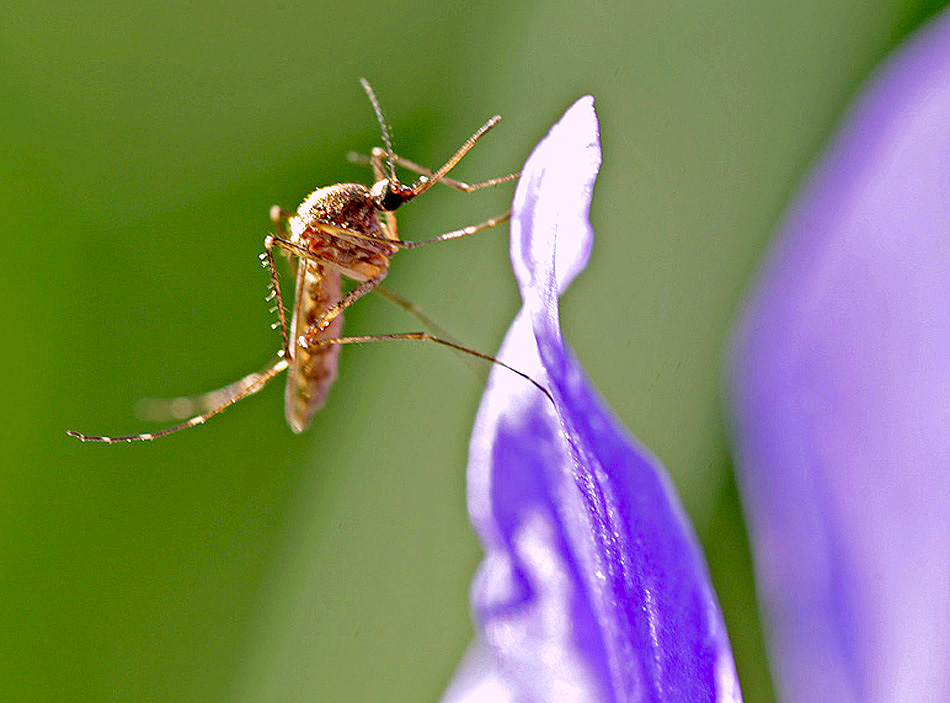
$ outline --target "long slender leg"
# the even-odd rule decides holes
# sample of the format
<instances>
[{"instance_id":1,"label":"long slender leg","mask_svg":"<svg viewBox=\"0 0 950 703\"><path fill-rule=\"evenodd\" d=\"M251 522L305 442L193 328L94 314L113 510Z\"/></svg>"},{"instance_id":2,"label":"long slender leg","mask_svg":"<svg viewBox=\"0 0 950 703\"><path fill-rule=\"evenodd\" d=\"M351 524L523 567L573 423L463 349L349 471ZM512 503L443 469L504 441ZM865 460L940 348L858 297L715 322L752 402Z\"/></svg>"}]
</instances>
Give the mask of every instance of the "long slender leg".
<instances>
[{"instance_id":1,"label":"long slender leg","mask_svg":"<svg viewBox=\"0 0 950 703\"><path fill-rule=\"evenodd\" d=\"M466 140L451 158L440 168L430 176L423 176L411 187L414 198L424 192L441 179L461 160L483 135L500 122L501 116L496 114Z\"/></svg>"},{"instance_id":2,"label":"long slender leg","mask_svg":"<svg viewBox=\"0 0 950 703\"><path fill-rule=\"evenodd\" d=\"M451 341L455 341L449 333L415 304L393 291L387 287L381 284L374 288L374 292L385 298L406 312L414 317L438 335Z\"/></svg>"},{"instance_id":3,"label":"long slender leg","mask_svg":"<svg viewBox=\"0 0 950 703\"><path fill-rule=\"evenodd\" d=\"M249 375L236 383L221 390L225 391L240 386L241 390L229 396L218 405L205 412L177 425L156 432L122 436L95 436L87 435L74 431L67 431L68 435L76 438L83 442L124 443L139 441L148 441L160 438L188 428L200 425L242 399L259 391L267 382L286 369L288 365L287 358L279 357L261 372Z\"/></svg>"},{"instance_id":4,"label":"long slender leg","mask_svg":"<svg viewBox=\"0 0 950 703\"><path fill-rule=\"evenodd\" d=\"M271 277L272 287L276 300L283 345L282 352L287 358L291 358L288 329L286 317L286 309L283 300L279 278L274 258L273 249L276 238L271 235L267 235L264 240L266 256L266 261Z\"/></svg>"},{"instance_id":5,"label":"long slender leg","mask_svg":"<svg viewBox=\"0 0 950 703\"><path fill-rule=\"evenodd\" d=\"M290 351L286 322L286 314L272 251L275 246L289 253L309 261L316 261L323 265L333 267L333 262L314 256L309 250L297 244L269 235L265 238L267 262L271 272L285 346L285 354L290 355ZM357 300L365 295L383 280L385 274L363 282L326 310L322 315L301 338L308 341L319 332L325 329L340 314ZM341 269L344 274L351 275L346 269Z\"/></svg>"},{"instance_id":6,"label":"long slender leg","mask_svg":"<svg viewBox=\"0 0 950 703\"><path fill-rule=\"evenodd\" d=\"M318 263L325 267L330 269L350 278L354 278L354 271L331 260L316 256L305 247L273 236L272 245L291 255L298 257L304 260ZM365 240L365 235L361 235L337 228L333 228L339 230L340 236L349 238L350 239ZM334 232L331 230L325 233L334 236ZM381 240L372 240L378 243Z\"/></svg>"},{"instance_id":7,"label":"long slender leg","mask_svg":"<svg viewBox=\"0 0 950 703\"><path fill-rule=\"evenodd\" d=\"M495 357L478 351L454 342L422 332L400 333L345 337L318 340L314 343L314 347L334 345L343 345L387 341L427 341L436 343L470 355L498 365L512 372L533 384L556 406L554 399L549 390L539 382L527 374L501 361Z\"/></svg>"},{"instance_id":8,"label":"long slender leg","mask_svg":"<svg viewBox=\"0 0 950 703\"><path fill-rule=\"evenodd\" d=\"M510 218L511 212L509 211L483 222L441 234L435 237L414 241L395 239L389 239L385 241L385 245L391 245L404 249L411 249L425 245L471 235L505 222ZM358 231L327 223L319 223L318 228L327 236L340 238L349 241L358 241L367 242L378 246L383 242L379 239ZM313 256L305 248L284 240L275 239L274 244L291 252L299 252L300 256L312 258ZM323 261L328 265L333 266L333 262Z\"/></svg>"},{"instance_id":9,"label":"long slender leg","mask_svg":"<svg viewBox=\"0 0 950 703\"><path fill-rule=\"evenodd\" d=\"M459 344L458 340L415 304L381 284L372 290L417 319L438 336L454 343ZM476 360L468 356L460 357L482 382L486 380L482 369L476 365Z\"/></svg>"},{"instance_id":10,"label":"long slender leg","mask_svg":"<svg viewBox=\"0 0 950 703\"><path fill-rule=\"evenodd\" d=\"M411 249L426 245L463 237L471 235L498 225L510 219L511 211L505 213L489 219L483 222L439 235L435 237L414 241L396 240L392 242L403 249Z\"/></svg>"},{"instance_id":11,"label":"long slender leg","mask_svg":"<svg viewBox=\"0 0 950 703\"><path fill-rule=\"evenodd\" d=\"M474 184L470 184L444 176L438 181L447 186L464 193L469 193L483 188L497 185L517 179L521 174L517 172L502 177L498 177ZM351 162L372 165L377 181L384 176L381 165L387 157L386 152L378 147L374 147L371 156L367 156L353 152L348 153L348 157ZM394 153L393 158L396 164L416 173L431 179L434 175L431 170Z\"/></svg>"},{"instance_id":12,"label":"long slender leg","mask_svg":"<svg viewBox=\"0 0 950 703\"><path fill-rule=\"evenodd\" d=\"M316 225L326 235L335 236L352 241L356 240L370 243L377 246L392 245L405 249L411 249L438 242L465 237L495 226L509 220L511 213L510 209L509 211L479 223L444 233L435 237L413 241L394 238L383 241L366 233L332 224L322 222ZM303 258L313 260L315 256L305 248L292 242L274 237L273 244L284 250ZM334 262L321 259L321 263L334 267Z\"/></svg>"},{"instance_id":13,"label":"long slender leg","mask_svg":"<svg viewBox=\"0 0 950 703\"><path fill-rule=\"evenodd\" d=\"M348 307L376 287L385 278L385 273L363 282L327 309L319 319L299 338L298 342L306 346L318 332L325 330L332 321ZM310 261L317 261L323 265L333 266L333 262L316 257L306 248L288 241L268 235L264 242L269 249L275 246ZM279 283L276 288L278 300L280 300ZM283 309L281 304L278 309Z\"/></svg>"},{"instance_id":14,"label":"long slender leg","mask_svg":"<svg viewBox=\"0 0 950 703\"><path fill-rule=\"evenodd\" d=\"M237 398L258 381L263 372L254 372L231 384L196 396L183 396L175 398L149 398L140 400L136 404L137 415L142 419L155 422L162 422L172 420L180 420L210 411L222 405L230 399Z\"/></svg>"},{"instance_id":15,"label":"long slender leg","mask_svg":"<svg viewBox=\"0 0 950 703\"><path fill-rule=\"evenodd\" d=\"M307 348L312 346L317 335L328 327L334 319L338 316L348 307L375 288L383 280L384 274L363 282L325 310L319 319L314 322L304 334L300 336L297 342L300 346Z\"/></svg>"},{"instance_id":16,"label":"long slender leg","mask_svg":"<svg viewBox=\"0 0 950 703\"><path fill-rule=\"evenodd\" d=\"M341 313L348 307L372 290L381 282L383 277L379 276L362 283L325 311L321 317L295 343L307 347L312 345L318 333L322 331ZM436 237L415 241L394 240L390 242L403 248L410 249L425 245L471 235L499 224L511 217L509 212L485 221L481 223L445 233ZM276 278L276 273L270 248L275 245L285 250L307 259L315 258L307 249L291 242L269 236L265 241L268 251L272 274ZM344 235L359 239L368 239L365 234L328 225L327 230L337 230ZM274 286L277 293L279 310L283 310L278 282ZM282 314L282 328L284 323Z\"/></svg>"},{"instance_id":17,"label":"long slender leg","mask_svg":"<svg viewBox=\"0 0 950 703\"><path fill-rule=\"evenodd\" d=\"M305 333L295 340L295 344L305 347L310 346L317 334L325 329L348 307L375 288L386 276L383 274L363 282L324 311L320 318L313 323ZM275 246L307 260L315 260L325 265L331 263L317 258L305 248L296 244L268 235L264 242L268 252L268 260L275 283L279 310L284 311L275 267L273 265L272 247ZM284 321L284 315L281 311L281 318L282 328L286 329ZM285 345L286 352L289 356L289 348ZM285 342L287 336L285 331Z\"/></svg>"}]
</instances>

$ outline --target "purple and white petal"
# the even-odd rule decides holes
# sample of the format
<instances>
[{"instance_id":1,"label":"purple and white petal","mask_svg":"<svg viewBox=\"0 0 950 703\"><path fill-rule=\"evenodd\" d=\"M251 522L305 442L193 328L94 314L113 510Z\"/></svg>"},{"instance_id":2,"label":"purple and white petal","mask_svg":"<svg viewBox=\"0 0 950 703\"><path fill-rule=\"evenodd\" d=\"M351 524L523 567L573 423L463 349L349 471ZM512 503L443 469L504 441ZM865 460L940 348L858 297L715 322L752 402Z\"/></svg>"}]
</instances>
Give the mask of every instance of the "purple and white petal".
<instances>
[{"instance_id":1,"label":"purple and white petal","mask_svg":"<svg viewBox=\"0 0 950 703\"><path fill-rule=\"evenodd\" d=\"M608 409L561 338L557 297L586 264L594 236L587 215L601 155L592 97L584 97L573 106L529 157L516 193L512 219L512 258L524 305L510 329L498 356L549 387L553 400L505 369L494 368L479 412L471 443L469 470L469 509L486 554L471 591L478 637L445 700L454 703L496 700L579 702L741 701L728 639L701 553L677 498L659 462L635 442Z\"/></svg>"}]
</instances>

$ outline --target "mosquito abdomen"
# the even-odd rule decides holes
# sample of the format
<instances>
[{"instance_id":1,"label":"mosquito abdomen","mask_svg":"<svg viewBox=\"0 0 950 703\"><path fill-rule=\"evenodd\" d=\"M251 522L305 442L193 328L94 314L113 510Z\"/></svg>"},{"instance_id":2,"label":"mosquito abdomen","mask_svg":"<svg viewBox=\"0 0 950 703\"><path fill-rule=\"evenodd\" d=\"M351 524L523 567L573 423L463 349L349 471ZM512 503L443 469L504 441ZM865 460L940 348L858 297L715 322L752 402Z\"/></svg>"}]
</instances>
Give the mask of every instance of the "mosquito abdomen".
<instances>
[{"instance_id":1,"label":"mosquito abdomen","mask_svg":"<svg viewBox=\"0 0 950 703\"><path fill-rule=\"evenodd\" d=\"M327 271L314 262L302 262L298 267L295 308L290 327L290 335L292 354L288 371L288 380L285 393L285 415L288 423L294 432L299 433L307 428L316 412L323 407L330 388L337 376L340 346L336 345L301 347L296 343L299 335L309 329L331 305L341 298L341 276L337 273ZM343 328L343 315L339 314L326 329L316 335L316 341L341 337Z\"/></svg>"}]
</instances>

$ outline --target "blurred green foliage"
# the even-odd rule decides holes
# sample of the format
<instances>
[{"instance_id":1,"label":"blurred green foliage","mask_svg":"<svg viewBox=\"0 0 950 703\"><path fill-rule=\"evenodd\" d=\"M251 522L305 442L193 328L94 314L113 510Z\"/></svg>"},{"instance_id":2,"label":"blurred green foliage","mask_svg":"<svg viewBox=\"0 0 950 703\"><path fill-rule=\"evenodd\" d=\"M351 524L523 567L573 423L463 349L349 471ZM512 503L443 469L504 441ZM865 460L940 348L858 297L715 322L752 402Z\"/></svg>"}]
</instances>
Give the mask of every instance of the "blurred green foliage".
<instances>
[{"instance_id":1,"label":"blurred green foliage","mask_svg":"<svg viewBox=\"0 0 950 703\"><path fill-rule=\"evenodd\" d=\"M14 701L431 701L437 698L471 636L466 590L480 553L465 516L466 445L481 383L451 354L419 344L345 348L340 378L310 432L294 437L283 423L279 383L205 426L150 445L83 447L62 430L123 433L147 429L131 412L135 399L207 391L264 364L280 344L264 301L267 279L257 262L272 203L293 207L313 186L368 177L344 155L379 142L374 118L356 79L372 80L392 124L397 149L419 162L437 165L484 119L499 111L506 119L459 168L459 178L478 179L515 170L563 109L584 92L596 95L605 158L591 213L598 238L590 265L562 303L565 334L619 416L667 465L703 540L728 622L748 702L772 700L742 522L726 446L719 379L729 324L781 211L853 94L881 55L942 4L891 0L781 3L729 0L684 3L572 2L221 3L198 3L14 2L0 27L0 235L5 243L2 462L0 485L0 699ZM467 240L397 256L388 283L477 349L494 350L518 306L503 228ZM470 196L435 191L402 212L401 232L419 239L506 209L511 187ZM419 324L379 299L367 299L347 313L350 332L415 330Z\"/></svg>"}]
</instances>

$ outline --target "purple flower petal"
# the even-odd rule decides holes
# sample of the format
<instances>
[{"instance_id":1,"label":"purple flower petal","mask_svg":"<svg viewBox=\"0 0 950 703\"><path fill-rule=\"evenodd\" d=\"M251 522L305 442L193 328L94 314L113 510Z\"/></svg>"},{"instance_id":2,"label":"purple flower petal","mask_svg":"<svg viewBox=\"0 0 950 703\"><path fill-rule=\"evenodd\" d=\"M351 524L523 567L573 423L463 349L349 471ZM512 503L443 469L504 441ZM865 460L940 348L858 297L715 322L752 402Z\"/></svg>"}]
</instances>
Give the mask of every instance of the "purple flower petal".
<instances>
[{"instance_id":1,"label":"purple flower petal","mask_svg":"<svg viewBox=\"0 0 950 703\"><path fill-rule=\"evenodd\" d=\"M733 387L738 451L780 692L789 703L823 700L851 703L950 701L950 269L950 14L943 14L895 56L872 83L787 219L743 320L735 347Z\"/></svg>"},{"instance_id":2,"label":"purple flower petal","mask_svg":"<svg viewBox=\"0 0 950 703\"><path fill-rule=\"evenodd\" d=\"M529 158L515 196L512 223L512 258L524 303L503 344L500 358L549 387L555 402L505 369L494 368L472 436L469 469L469 509L487 554L473 585L472 597L479 637L446 697L449 701L667 702L740 700L740 694L727 637L701 553L675 494L658 462L634 441L606 407L561 339L557 296L586 265L593 237L587 214L600 158L598 127L592 98L584 97L571 108Z\"/></svg>"}]
</instances>

